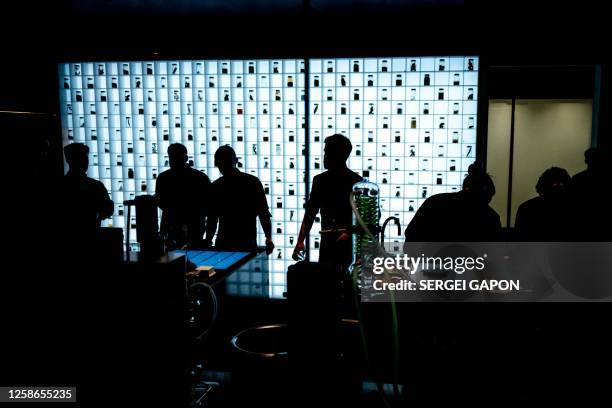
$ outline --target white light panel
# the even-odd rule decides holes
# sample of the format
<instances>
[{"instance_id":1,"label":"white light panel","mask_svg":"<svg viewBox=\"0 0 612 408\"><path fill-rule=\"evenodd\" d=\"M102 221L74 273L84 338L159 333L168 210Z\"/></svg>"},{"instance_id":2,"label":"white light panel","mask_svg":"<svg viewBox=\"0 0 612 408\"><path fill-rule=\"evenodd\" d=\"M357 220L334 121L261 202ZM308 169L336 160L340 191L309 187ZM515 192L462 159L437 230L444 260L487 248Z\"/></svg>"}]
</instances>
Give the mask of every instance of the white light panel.
<instances>
[{"instance_id":1,"label":"white light panel","mask_svg":"<svg viewBox=\"0 0 612 408\"><path fill-rule=\"evenodd\" d=\"M381 221L393 215L399 218L404 230L422 202L431 195L460 190L469 165L475 161L478 72L478 57L437 57L322 59L310 60L310 107L309 162L311 178L323 171L323 150L325 137L338 132L350 138L354 147L348 166L380 187ZM317 259L320 242L320 223L318 219L311 230L310 255ZM403 241L403 237L396 237L395 232L387 231L387 240Z\"/></svg>"}]
</instances>

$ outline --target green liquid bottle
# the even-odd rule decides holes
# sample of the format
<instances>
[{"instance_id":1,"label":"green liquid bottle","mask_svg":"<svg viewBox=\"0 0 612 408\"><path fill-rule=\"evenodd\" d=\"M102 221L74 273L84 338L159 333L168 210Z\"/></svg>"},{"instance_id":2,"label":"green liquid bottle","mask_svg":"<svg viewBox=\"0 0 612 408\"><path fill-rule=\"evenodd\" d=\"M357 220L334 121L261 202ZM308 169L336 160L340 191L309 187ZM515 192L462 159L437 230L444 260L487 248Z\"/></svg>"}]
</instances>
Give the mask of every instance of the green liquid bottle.
<instances>
[{"instance_id":1,"label":"green liquid bottle","mask_svg":"<svg viewBox=\"0 0 612 408\"><path fill-rule=\"evenodd\" d=\"M378 238L378 227L380 219L379 189L377 185L365 179L353 185L353 196L356 207L363 222L369 229L371 234L369 234L360 227L357 221L355 214L353 214L354 225L357 226L356 231L353 235L353 264L362 264L374 254Z\"/></svg>"}]
</instances>

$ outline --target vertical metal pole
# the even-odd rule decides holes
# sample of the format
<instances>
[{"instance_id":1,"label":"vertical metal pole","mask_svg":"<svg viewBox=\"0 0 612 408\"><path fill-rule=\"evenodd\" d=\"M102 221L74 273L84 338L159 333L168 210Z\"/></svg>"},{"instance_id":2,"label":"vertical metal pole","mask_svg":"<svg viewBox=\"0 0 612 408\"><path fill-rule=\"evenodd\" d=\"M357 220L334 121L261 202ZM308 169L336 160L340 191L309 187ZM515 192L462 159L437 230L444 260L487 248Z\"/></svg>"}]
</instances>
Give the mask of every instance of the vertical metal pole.
<instances>
[{"instance_id":1,"label":"vertical metal pole","mask_svg":"<svg viewBox=\"0 0 612 408\"><path fill-rule=\"evenodd\" d=\"M124 206L128 203L127 206L127 212L126 233L126 261L128 261L129 263L130 244L130 240L131 218L131 204L129 204L128 201L124 201Z\"/></svg>"},{"instance_id":2,"label":"vertical metal pole","mask_svg":"<svg viewBox=\"0 0 612 408\"><path fill-rule=\"evenodd\" d=\"M304 137L305 145L304 149L305 161L305 200L308 200L309 196L310 180L310 131L309 133L310 125L309 100L309 93L310 89L309 78L310 77L309 66L310 58L306 57L304 59L304 105ZM305 250L306 260L310 261L310 233L306 235Z\"/></svg>"},{"instance_id":3,"label":"vertical metal pole","mask_svg":"<svg viewBox=\"0 0 612 408\"><path fill-rule=\"evenodd\" d=\"M488 113L489 105L488 82L488 67L486 58L480 56L478 68L477 122L476 131L476 161L480 163L486 171L487 159L487 148L488 126Z\"/></svg>"},{"instance_id":4,"label":"vertical metal pole","mask_svg":"<svg viewBox=\"0 0 612 408\"><path fill-rule=\"evenodd\" d=\"M512 201L513 170L514 145L515 135L515 121L516 99L515 97L512 98L511 119L510 139L509 158L508 190L507 197L507 212L506 223L507 227L511 227L511 217L512 213L511 209Z\"/></svg>"},{"instance_id":5,"label":"vertical metal pole","mask_svg":"<svg viewBox=\"0 0 612 408\"><path fill-rule=\"evenodd\" d=\"M592 126L591 147L598 147L599 125L600 110L601 98L602 70L601 65L595 65L594 80L594 90L592 110Z\"/></svg>"}]
</instances>

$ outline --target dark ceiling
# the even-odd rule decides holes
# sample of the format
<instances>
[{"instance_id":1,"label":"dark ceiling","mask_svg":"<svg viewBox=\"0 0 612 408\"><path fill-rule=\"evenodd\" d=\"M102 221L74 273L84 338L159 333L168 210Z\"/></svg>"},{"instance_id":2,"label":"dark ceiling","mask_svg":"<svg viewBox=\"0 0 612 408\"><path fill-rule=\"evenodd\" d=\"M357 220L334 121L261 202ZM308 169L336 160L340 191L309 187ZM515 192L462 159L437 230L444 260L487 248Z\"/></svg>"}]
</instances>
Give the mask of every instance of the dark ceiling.
<instances>
[{"instance_id":1,"label":"dark ceiling","mask_svg":"<svg viewBox=\"0 0 612 408\"><path fill-rule=\"evenodd\" d=\"M247 13L251 15L257 14L300 13L307 9L314 13L321 13L354 10L394 10L418 7L435 7L455 5L463 5L465 0L363 0L358 1L352 0L254 0L175 0L171 1L153 0L68 0L67 4L68 8L85 12L106 13L121 12L119 13L133 12L162 13L166 15L184 15L196 13L209 14L241 15Z\"/></svg>"},{"instance_id":2,"label":"dark ceiling","mask_svg":"<svg viewBox=\"0 0 612 408\"><path fill-rule=\"evenodd\" d=\"M170 57L252 55L315 55L419 53L451 53L474 52L488 56L498 64L533 63L589 63L603 59L606 53L596 48L603 42L608 14L601 1L589 0L576 1L478 0L247 0L65 0L55 1L22 0L13 3L3 2L1 8L12 3L12 9L1 13L14 25L1 27L5 47L20 54L28 53L62 59L111 57L164 55Z\"/></svg>"},{"instance_id":3,"label":"dark ceiling","mask_svg":"<svg viewBox=\"0 0 612 408\"><path fill-rule=\"evenodd\" d=\"M513 0L488 1L472 0L388 0L384 1L328 0L297 1L293 0L150 0L62 0L58 1L20 0L15 2L5 1L0 4L0 16L13 23L1 25L3 60L16 62L0 64L1 105L23 106L35 104L37 109L49 109L55 101L55 69L57 61L110 59L297 57L464 54L477 54L498 71L490 72L502 94L512 91L528 77L537 82L538 72L549 72L548 68L516 71L502 67L572 66L571 75L592 78L592 66L608 59L607 35L608 13L602 2L587 0L570 2L545 0L541 1ZM48 101L32 98L32 92L47 96ZM41 79L37 72L51 72L50 78ZM549 88L554 90L556 82L552 79Z\"/></svg>"}]
</instances>

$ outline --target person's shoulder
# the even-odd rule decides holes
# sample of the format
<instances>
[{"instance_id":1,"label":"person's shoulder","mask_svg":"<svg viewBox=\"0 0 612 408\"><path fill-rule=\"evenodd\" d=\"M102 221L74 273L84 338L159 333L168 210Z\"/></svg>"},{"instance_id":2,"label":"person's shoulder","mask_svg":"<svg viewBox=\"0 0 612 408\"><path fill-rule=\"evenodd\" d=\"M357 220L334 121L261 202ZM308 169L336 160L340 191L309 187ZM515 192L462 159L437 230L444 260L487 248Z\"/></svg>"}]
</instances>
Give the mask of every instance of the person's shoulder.
<instances>
[{"instance_id":1,"label":"person's shoulder","mask_svg":"<svg viewBox=\"0 0 612 408\"><path fill-rule=\"evenodd\" d=\"M361 176L357 173L349 169L348 168L348 173L351 179L354 180L355 183L363 180L363 177Z\"/></svg>"},{"instance_id":2,"label":"person's shoulder","mask_svg":"<svg viewBox=\"0 0 612 408\"><path fill-rule=\"evenodd\" d=\"M169 169L166 170L160 173L157 177L157 181L158 183L160 179L163 180L167 178L171 175L171 170Z\"/></svg>"},{"instance_id":3,"label":"person's shoulder","mask_svg":"<svg viewBox=\"0 0 612 408\"><path fill-rule=\"evenodd\" d=\"M419 208L419 211L422 212L431 210L434 211L441 206L448 205L447 203L455 198L453 193L441 193L430 196L423 201Z\"/></svg>"},{"instance_id":4,"label":"person's shoulder","mask_svg":"<svg viewBox=\"0 0 612 408\"><path fill-rule=\"evenodd\" d=\"M216 187L222 185L225 181L225 177L223 176L221 176L215 180L211 183L212 185L212 186Z\"/></svg>"},{"instance_id":5,"label":"person's shoulder","mask_svg":"<svg viewBox=\"0 0 612 408\"><path fill-rule=\"evenodd\" d=\"M193 176L202 180L207 180L205 181L210 182L210 180L209 178L204 172L191 167L189 167L189 170L190 172Z\"/></svg>"},{"instance_id":6,"label":"person's shoulder","mask_svg":"<svg viewBox=\"0 0 612 408\"><path fill-rule=\"evenodd\" d=\"M100 181L96 179L90 177L86 177L86 183L93 188L102 189L106 191L106 187L103 182Z\"/></svg>"},{"instance_id":7,"label":"person's shoulder","mask_svg":"<svg viewBox=\"0 0 612 408\"><path fill-rule=\"evenodd\" d=\"M484 208L483 211L479 211L478 214L480 214L479 218L480 222L484 223L486 225L496 227L501 227L501 218L497 212L494 208L487 204Z\"/></svg>"},{"instance_id":8,"label":"person's shoulder","mask_svg":"<svg viewBox=\"0 0 612 408\"><path fill-rule=\"evenodd\" d=\"M459 199L457 193L449 192L451 193L447 192L445 193L441 193L435 194L427 198L422 204L429 203L429 204L443 202L451 200Z\"/></svg>"},{"instance_id":9,"label":"person's shoulder","mask_svg":"<svg viewBox=\"0 0 612 408\"><path fill-rule=\"evenodd\" d=\"M575 185L583 183L588 183L588 181L592 178L592 174L587 170L583 170L583 171L577 173L573 176L571 178L570 185Z\"/></svg>"},{"instance_id":10,"label":"person's shoulder","mask_svg":"<svg viewBox=\"0 0 612 408\"><path fill-rule=\"evenodd\" d=\"M499 222L501 219L499 215L496 210L489 205L487 205L487 214L490 218L495 220Z\"/></svg>"},{"instance_id":11,"label":"person's shoulder","mask_svg":"<svg viewBox=\"0 0 612 408\"><path fill-rule=\"evenodd\" d=\"M539 207L543 205L543 201L542 197L538 196L525 201L519 205L518 210L525 211L531 210Z\"/></svg>"},{"instance_id":12,"label":"person's shoulder","mask_svg":"<svg viewBox=\"0 0 612 408\"><path fill-rule=\"evenodd\" d=\"M589 172L588 169L585 169L575 174L571 177L572 179L586 177L584 176L588 176Z\"/></svg>"},{"instance_id":13,"label":"person's shoulder","mask_svg":"<svg viewBox=\"0 0 612 408\"><path fill-rule=\"evenodd\" d=\"M328 179L329 177L329 171L325 171L323 172L318 174L313 177L313 184L316 183L320 183Z\"/></svg>"},{"instance_id":14,"label":"person's shoulder","mask_svg":"<svg viewBox=\"0 0 612 408\"><path fill-rule=\"evenodd\" d=\"M319 182L328 178L329 176L329 171L325 171L323 172L318 174L313 177L313 182L317 181Z\"/></svg>"},{"instance_id":15,"label":"person's shoulder","mask_svg":"<svg viewBox=\"0 0 612 408\"><path fill-rule=\"evenodd\" d=\"M245 181L254 184L261 184L261 182L259 178L255 176L245 172L240 172L240 177Z\"/></svg>"}]
</instances>

